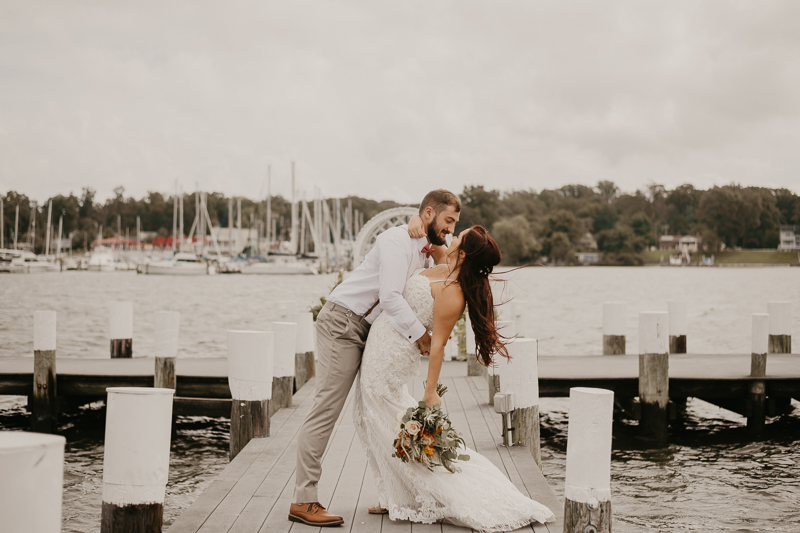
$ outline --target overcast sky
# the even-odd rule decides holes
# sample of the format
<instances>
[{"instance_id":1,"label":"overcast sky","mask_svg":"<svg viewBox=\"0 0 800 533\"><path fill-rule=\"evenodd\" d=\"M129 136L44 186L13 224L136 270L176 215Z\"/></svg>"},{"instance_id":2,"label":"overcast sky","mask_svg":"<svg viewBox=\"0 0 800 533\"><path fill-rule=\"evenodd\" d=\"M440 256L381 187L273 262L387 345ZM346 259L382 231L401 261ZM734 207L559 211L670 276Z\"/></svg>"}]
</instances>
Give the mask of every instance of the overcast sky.
<instances>
[{"instance_id":1,"label":"overcast sky","mask_svg":"<svg viewBox=\"0 0 800 533\"><path fill-rule=\"evenodd\" d=\"M687 2L507 1L303 1L35 2L0 0L0 193L13 188L38 200L91 186L105 199L118 184L136 198L151 190L170 192L177 181L186 192L199 188L254 198L266 194L265 177L271 164L274 194L289 195L290 161L296 161L298 186L310 198L317 186L325 196L356 195L416 203L429 188L444 187L459 193L465 185L478 184L503 190L551 188L610 179L629 192L653 182L672 187L687 182L702 188L734 182L800 189L800 1L695 1Z\"/></svg>"}]
</instances>

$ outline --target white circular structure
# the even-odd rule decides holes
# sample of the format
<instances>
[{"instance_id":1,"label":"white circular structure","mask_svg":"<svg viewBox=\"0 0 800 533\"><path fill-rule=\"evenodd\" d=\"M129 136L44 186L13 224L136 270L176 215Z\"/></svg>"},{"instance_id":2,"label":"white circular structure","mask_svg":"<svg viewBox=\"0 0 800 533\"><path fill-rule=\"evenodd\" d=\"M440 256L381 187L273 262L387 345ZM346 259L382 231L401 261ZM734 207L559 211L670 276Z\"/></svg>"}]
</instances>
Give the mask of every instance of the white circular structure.
<instances>
[{"instance_id":1,"label":"white circular structure","mask_svg":"<svg viewBox=\"0 0 800 533\"><path fill-rule=\"evenodd\" d=\"M362 262L367 253L371 250L375 243L377 236L387 229L408 223L412 216L419 213L418 208L412 207L397 207L380 212L369 220L358 233L355 244L353 254L353 269L357 268Z\"/></svg>"}]
</instances>

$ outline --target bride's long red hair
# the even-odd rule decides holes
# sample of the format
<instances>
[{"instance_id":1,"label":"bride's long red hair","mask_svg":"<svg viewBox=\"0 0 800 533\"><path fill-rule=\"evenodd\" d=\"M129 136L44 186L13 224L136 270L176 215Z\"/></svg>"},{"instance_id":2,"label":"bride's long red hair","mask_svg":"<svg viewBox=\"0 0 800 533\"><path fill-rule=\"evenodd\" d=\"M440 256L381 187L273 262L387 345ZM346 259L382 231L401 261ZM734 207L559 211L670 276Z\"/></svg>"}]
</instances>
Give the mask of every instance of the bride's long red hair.
<instances>
[{"instance_id":1,"label":"bride's long red hair","mask_svg":"<svg viewBox=\"0 0 800 533\"><path fill-rule=\"evenodd\" d=\"M502 256L498 245L489 235L485 227L475 224L464 235L460 243L460 252L463 252L460 269L457 279L465 299L476 343L476 358L485 366L490 366L493 361L493 355L498 354L510 358L504 343L495 325L494 306L493 296L489 278L495 265L499 264Z\"/></svg>"}]
</instances>

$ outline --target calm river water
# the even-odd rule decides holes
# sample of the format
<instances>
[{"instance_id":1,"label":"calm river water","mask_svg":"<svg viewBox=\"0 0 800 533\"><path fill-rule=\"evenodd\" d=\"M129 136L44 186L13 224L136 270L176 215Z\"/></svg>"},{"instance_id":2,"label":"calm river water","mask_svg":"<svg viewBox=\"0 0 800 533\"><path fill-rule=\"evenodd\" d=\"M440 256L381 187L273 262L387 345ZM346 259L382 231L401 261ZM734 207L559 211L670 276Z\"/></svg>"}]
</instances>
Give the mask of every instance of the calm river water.
<instances>
[{"instance_id":1,"label":"calm river water","mask_svg":"<svg viewBox=\"0 0 800 533\"><path fill-rule=\"evenodd\" d=\"M748 442L742 417L698 400L690 400L688 424L672 433L670 448L653 452L640 448L634 438L635 426L616 426L611 464L615 532L674 531L800 532L800 404L795 402L793 415L771 419L765 442ZM110 300L134 301L134 357L152 354L153 312L161 310L181 311L180 355L204 357L225 356L226 329L260 329L274 317L276 300L294 300L305 309L330 290L336 276L218 276L173 278L122 273L69 272L58 274L0 276L0 357L32 354L32 311L51 308L58 311L58 355L74 357L108 357L107 312ZM600 353L603 301L628 302L628 353L637 352L637 312L665 309L669 299L689 302L689 351L696 353L749 353L751 313L765 312L769 300L791 300L794 304L793 337L800 340L800 269L651 268L531 268L513 273L504 293L530 302L534 333L540 340L540 353L572 355ZM64 532L98 532L101 501L104 409L97 404L60 418L60 433L67 437L64 507ZM165 521L170 525L227 464L228 420L199 417L181 417L171 456L171 469L165 505ZM565 470L568 399L542 399L542 444L545 475L561 497ZM24 429L29 424L23 397L0 397L0 429Z\"/></svg>"}]
</instances>

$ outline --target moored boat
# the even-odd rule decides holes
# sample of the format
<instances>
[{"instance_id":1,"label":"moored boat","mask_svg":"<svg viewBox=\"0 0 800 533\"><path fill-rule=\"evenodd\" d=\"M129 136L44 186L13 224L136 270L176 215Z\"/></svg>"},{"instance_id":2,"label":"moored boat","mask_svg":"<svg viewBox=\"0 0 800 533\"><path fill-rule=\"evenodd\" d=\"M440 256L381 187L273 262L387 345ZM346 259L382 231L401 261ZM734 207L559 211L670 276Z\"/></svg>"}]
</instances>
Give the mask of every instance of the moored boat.
<instances>
[{"instance_id":1,"label":"moored boat","mask_svg":"<svg viewBox=\"0 0 800 533\"><path fill-rule=\"evenodd\" d=\"M212 273L213 267L204 261L195 254L183 252L178 252L172 258L146 263L140 264L136 271L143 274L164 275L204 275Z\"/></svg>"}]
</instances>

